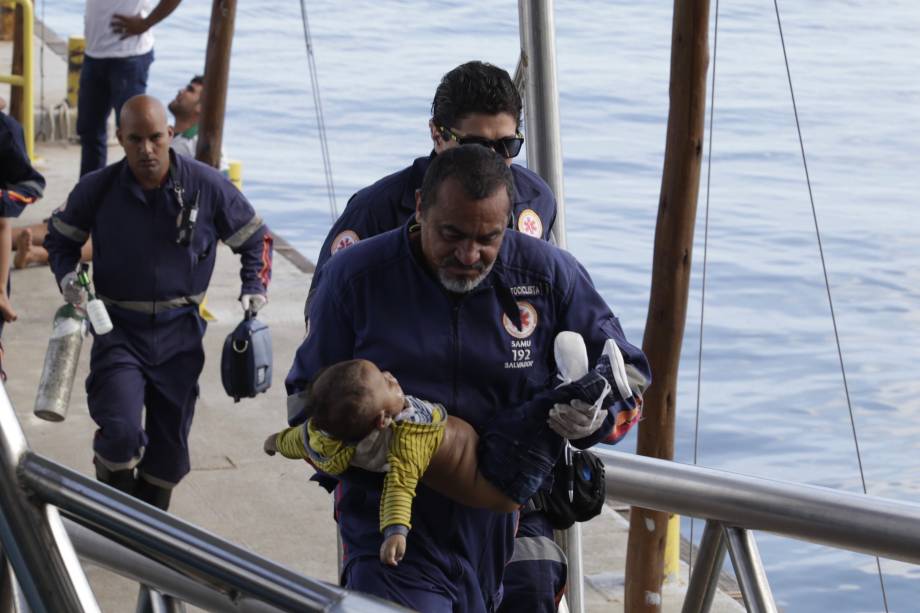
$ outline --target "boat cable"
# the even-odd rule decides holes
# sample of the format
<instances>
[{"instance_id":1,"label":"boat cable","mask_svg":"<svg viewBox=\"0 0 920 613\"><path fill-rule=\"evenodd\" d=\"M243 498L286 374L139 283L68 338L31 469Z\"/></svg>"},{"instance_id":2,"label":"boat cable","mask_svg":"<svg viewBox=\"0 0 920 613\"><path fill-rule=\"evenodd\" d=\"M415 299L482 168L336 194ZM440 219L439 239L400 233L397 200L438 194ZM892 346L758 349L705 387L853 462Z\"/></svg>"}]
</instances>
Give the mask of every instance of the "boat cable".
<instances>
[{"instance_id":1,"label":"boat cable","mask_svg":"<svg viewBox=\"0 0 920 613\"><path fill-rule=\"evenodd\" d=\"M334 223L338 215L333 177L321 101L318 79L313 50L312 38L310 32L306 4L305 0L300 0L303 27L310 77L312 93L317 120L318 132L323 159L325 180L329 202L331 219Z\"/></svg>"},{"instance_id":2,"label":"boat cable","mask_svg":"<svg viewBox=\"0 0 920 613\"><path fill-rule=\"evenodd\" d=\"M701 295L699 331L697 366L697 375L695 421L693 439L693 465L697 465L698 461L700 414L702 375L702 362L707 271L710 197L714 111L716 77L719 12L719 0L716 0L715 5L712 64L712 73L710 91L709 118L707 151L706 194L704 212L704 226ZM688 583L692 574L693 556L693 539L695 517L690 517L690 544L688 562Z\"/></svg>"},{"instance_id":3,"label":"boat cable","mask_svg":"<svg viewBox=\"0 0 920 613\"><path fill-rule=\"evenodd\" d=\"M805 151L803 138L795 98L788 57L777 0L773 0L777 21L779 35L782 48L795 122L816 235L832 323L845 396L849 413L850 422L863 493L868 494L858 439L853 409L848 387L840 340L821 237ZM879 557L875 557L882 597L886 613L889 611L887 595Z\"/></svg>"}]
</instances>

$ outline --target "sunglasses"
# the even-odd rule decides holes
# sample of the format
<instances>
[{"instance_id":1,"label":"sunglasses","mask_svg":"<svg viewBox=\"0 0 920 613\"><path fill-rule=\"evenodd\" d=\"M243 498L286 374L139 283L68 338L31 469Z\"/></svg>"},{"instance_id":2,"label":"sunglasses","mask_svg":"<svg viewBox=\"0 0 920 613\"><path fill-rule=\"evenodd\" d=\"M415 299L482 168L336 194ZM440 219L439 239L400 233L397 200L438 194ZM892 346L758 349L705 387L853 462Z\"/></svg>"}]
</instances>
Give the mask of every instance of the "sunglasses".
<instances>
[{"instance_id":1,"label":"sunglasses","mask_svg":"<svg viewBox=\"0 0 920 613\"><path fill-rule=\"evenodd\" d=\"M491 149L500 155L505 158L514 158L519 154L524 142L524 138L522 133L518 132L512 137L505 137L495 140L491 140L475 136L460 136L451 129L440 126L436 126L442 138L449 141L453 140L462 145L469 144L481 145Z\"/></svg>"}]
</instances>

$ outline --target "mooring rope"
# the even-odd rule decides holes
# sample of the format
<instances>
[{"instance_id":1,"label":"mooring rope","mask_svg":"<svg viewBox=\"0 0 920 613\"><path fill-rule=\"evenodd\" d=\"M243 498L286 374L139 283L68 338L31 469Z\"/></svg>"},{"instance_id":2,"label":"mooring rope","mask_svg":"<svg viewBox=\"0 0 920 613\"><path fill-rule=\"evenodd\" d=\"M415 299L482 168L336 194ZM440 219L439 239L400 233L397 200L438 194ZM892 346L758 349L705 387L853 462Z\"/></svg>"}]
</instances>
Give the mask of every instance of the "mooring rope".
<instances>
[{"instance_id":1,"label":"mooring rope","mask_svg":"<svg viewBox=\"0 0 920 613\"><path fill-rule=\"evenodd\" d=\"M329 153L317 74L305 0L300 1L305 42L310 75L312 93L317 119L319 137L323 159L325 179L332 221L338 217L331 161Z\"/></svg>"},{"instance_id":2,"label":"mooring rope","mask_svg":"<svg viewBox=\"0 0 920 613\"><path fill-rule=\"evenodd\" d=\"M788 57L783 32L781 19L777 0L773 0L786 71L805 176L814 223L820 257L833 328L837 352L855 449L863 493L868 494L854 416L846 375L840 340L823 248L810 177L795 97ZM883 601L886 613L889 611L887 597L880 559L875 557Z\"/></svg>"},{"instance_id":3,"label":"mooring rope","mask_svg":"<svg viewBox=\"0 0 920 613\"><path fill-rule=\"evenodd\" d=\"M715 9L713 43L712 75L711 79L709 112L709 131L707 149L706 195L704 213L704 227L701 298L699 332L695 418L693 449L693 466L698 464L698 451L700 416L702 373L702 363L706 286L708 254L708 240L710 197L714 111L716 77L719 7L719 0L716 0ZM688 583L690 573L692 573L694 523L695 519L691 516L690 529L690 541L691 545L688 562Z\"/></svg>"}]
</instances>

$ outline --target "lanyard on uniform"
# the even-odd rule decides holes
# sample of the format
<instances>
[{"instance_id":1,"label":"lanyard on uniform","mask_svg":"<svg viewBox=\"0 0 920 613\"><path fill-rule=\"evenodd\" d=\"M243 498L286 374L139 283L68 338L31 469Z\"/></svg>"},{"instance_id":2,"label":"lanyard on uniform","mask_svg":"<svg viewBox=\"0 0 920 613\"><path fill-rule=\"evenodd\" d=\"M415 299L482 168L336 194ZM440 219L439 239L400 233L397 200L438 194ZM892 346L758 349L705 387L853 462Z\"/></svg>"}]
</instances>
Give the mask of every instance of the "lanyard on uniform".
<instances>
[{"instance_id":1,"label":"lanyard on uniform","mask_svg":"<svg viewBox=\"0 0 920 613\"><path fill-rule=\"evenodd\" d=\"M172 181L173 187L180 209L179 217L177 219L177 229L176 244L185 247L191 244L197 219L199 203L200 192L196 193L194 201L187 205L183 197L184 189L177 178L175 170L175 164L171 163L169 170L170 180Z\"/></svg>"}]
</instances>

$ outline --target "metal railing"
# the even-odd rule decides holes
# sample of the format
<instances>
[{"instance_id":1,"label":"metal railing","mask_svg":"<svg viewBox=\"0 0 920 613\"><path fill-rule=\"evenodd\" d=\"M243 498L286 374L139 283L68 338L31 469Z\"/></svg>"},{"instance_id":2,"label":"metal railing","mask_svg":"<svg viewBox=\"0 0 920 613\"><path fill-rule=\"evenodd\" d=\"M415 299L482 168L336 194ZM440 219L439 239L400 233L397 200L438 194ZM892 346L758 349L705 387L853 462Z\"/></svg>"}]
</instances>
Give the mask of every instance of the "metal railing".
<instances>
[{"instance_id":1,"label":"metal railing","mask_svg":"<svg viewBox=\"0 0 920 613\"><path fill-rule=\"evenodd\" d=\"M0 74L0 83L7 83L14 87L22 87L22 123L28 156L34 160L34 97L33 76L34 14L31 0L6 0L20 6L22 11L22 74ZM19 27L18 22L15 27Z\"/></svg>"},{"instance_id":2,"label":"metal railing","mask_svg":"<svg viewBox=\"0 0 920 613\"><path fill-rule=\"evenodd\" d=\"M6 391L0 383L0 541L4 558L16 574L9 584L15 598L23 601L32 612L95 612L99 609L59 513L83 528L71 526L81 553L121 574L138 579L165 595L214 610L241 611L324 611L368 613L405 610L395 605L308 578L30 451Z\"/></svg>"},{"instance_id":3,"label":"metal railing","mask_svg":"<svg viewBox=\"0 0 920 613\"><path fill-rule=\"evenodd\" d=\"M760 530L796 539L916 564L920 563L920 505L815 486L743 475L606 450L595 450L605 463L607 490L615 493L616 499L635 506L707 519L683 609L684 613L708 612L726 548L730 555L748 611L772 612L777 610L750 530Z\"/></svg>"}]
</instances>

